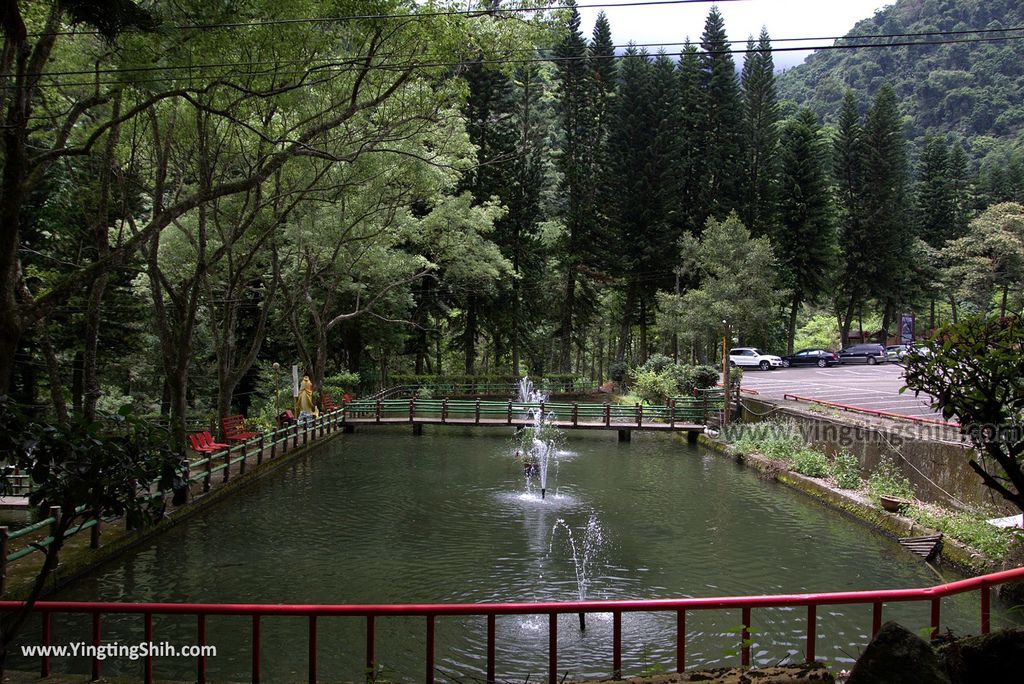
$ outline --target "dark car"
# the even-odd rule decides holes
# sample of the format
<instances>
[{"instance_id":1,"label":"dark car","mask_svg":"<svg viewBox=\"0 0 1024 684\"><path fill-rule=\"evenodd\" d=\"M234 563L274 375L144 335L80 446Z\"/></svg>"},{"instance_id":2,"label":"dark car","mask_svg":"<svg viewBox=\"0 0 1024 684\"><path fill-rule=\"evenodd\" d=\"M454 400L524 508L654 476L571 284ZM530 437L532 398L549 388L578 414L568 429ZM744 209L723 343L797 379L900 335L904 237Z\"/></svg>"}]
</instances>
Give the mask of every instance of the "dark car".
<instances>
[{"instance_id":1,"label":"dark car","mask_svg":"<svg viewBox=\"0 0 1024 684\"><path fill-rule=\"evenodd\" d=\"M783 367L798 366L815 365L822 368L841 363L840 357L833 352L822 349L804 349L793 354L782 357Z\"/></svg>"},{"instance_id":2,"label":"dark car","mask_svg":"<svg viewBox=\"0 0 1024 684\"><path fill-rule=\"evenodd\" d=\"M865 363L872 365L879 363L884 363L887 359L886 350L883 345L875 343L868 343L849 346L839 351L838 355L842 363Z\"/></svg>"}]
</instances>

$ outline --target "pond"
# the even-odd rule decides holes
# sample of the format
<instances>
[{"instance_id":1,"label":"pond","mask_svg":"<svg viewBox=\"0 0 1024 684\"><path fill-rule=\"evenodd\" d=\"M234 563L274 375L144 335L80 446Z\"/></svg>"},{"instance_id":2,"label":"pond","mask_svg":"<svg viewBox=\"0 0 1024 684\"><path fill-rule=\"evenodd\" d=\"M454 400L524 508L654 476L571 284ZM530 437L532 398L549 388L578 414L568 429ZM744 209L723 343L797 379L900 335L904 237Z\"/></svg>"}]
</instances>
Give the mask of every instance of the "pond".
<instances>
[{"instance_id":1,"label":"pond","mask_svg":"<svg viewBox=\"0 0 1024 684\"><path fill-rule=\"evenodd\" d=\"M544 501L512 455L512 431L438 427L416 438L406 429L378 428L340 437L77 582L56 597L63 600L266 603L398 603L574 600L584 587L587 599L695 597L916 587L948 581L890 540L726 459L667 436L634 434L632 443L617 443L613 433L571 433L552 460ZM500 681L542 681L546 674L547 618L507 616L497 620L497 665ZM439 681L484 681L485 633L484 618L439 618L436 655ZM559 625L559 666L570 678L610 675L612 616L593 615L582 633L572 615ZM674 666L674 619L672 614L623 614L624 672L630 674ZM365 623L361 618L320 618L318 667L323 681L363 680ZM422 618L377 618L377 656L389 681L421 681L425 638ZM690 612L687 622L687 665L707 667L737 664L739 611ZM805 610L754 610L753 660L760 665L803 659ZM264 681L305 681L306 622L295 618L263 618ZM870 606L819 608L818 658L839 665L853 661L869 639ZM207 640L220 649L207 663L213 680L246 680L250 669L248 618L210 617ZM963 633L977 631L977 596L944 600L942 622ZM195 618L157 617L155 639L181 645L195 643ZM140 617L104 619L104 640L132 643L142 640ZM928 606L887 605L885 615L915 631L928 625ZM55 625L55 643L89 639L88 618L63 618ZM194 660L156 659L157 678L194 678ZM141 663L114 659L104 662L104 674L138 675ZM55 671L88 671L89 660L54 661ZM37 667L33 661L14 659L17 669Z\"/></svg>"}]
</instances>

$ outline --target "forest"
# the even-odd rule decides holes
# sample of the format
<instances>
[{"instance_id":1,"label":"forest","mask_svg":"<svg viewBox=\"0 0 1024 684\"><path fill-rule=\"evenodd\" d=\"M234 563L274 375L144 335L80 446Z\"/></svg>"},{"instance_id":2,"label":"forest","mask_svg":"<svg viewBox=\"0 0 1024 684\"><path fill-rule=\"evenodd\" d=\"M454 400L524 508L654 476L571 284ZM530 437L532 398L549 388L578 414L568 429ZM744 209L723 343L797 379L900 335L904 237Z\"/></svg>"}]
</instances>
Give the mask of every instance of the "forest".
<instances>
[{"instance_id":1,"label":"forest","mask_svg":"<svg viewBox=\"0 0 1024 684\"><path fill-rule=\"evenodd\" d=\"M916 313L920 335L967 314L1020 312L1024 271L1024 166L983 157L1024 122L998 116L989 129L906 124L913 101L898 80L851 81L822 113L819 97L780 86L767 31L738 45L729 40L721 13L711 5L702 33L676 54L619 43L603 14L587 36L574 3L545 11L535 3L485 3L476 12L428 2L338 0L110 3L36 1L17 4L5 14L0 77L3 153L0 193L0 391L61 421L131 406L183 430L186 422L240 411L268 421L290 375L274 370L298 365L319 391L362 393L417 377L579 378L590 386L617 379L657 354L680 362L718 363L722 335L778 353L813 344L837 349L856 332L893 331L900 313ZM905 0L884 11L898 14L916 3Z\"/></svg>"}]
</instances>

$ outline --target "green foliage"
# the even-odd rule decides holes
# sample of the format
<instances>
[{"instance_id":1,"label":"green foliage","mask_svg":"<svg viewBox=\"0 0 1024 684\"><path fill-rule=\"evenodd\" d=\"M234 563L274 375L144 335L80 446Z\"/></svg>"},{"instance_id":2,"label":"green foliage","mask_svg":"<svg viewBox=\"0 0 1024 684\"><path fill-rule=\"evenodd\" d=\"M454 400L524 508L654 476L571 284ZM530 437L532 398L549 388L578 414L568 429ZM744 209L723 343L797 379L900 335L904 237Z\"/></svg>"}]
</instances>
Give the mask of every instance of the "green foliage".
<instances>
[{"instance_id":1,"label":"green foliage","mask_svg":"<svg viewBox=\"0 0 1024 684\"><path fill-rule=\"evenodd\" d=\"M961 301L969 303L978 311L987 314L995 304L1001 315L1005 314L1005 297L1009 292L1020 293L1024 280L1024 206L1013 203L1005 203L991 207L970 223L966 234L945 244L942 254L946 264L945 279Z\"/></svg>"},{"instance_id":2,"label":"green foliage","mask_svg":"<svg viewBox=\"0 0 1024 684\"><path fill-rule=\"evenodd\" d=\"M914 505L906 508L906 514L921 524L935 529L995 559L1000 559L1008 552L1014 531L997 527L988 522L984 513L960 510L954 511L923 505Z\"/></svg>"},{"instance_id":3,"label":"green foliage","mask_svg":"<svg viewBox=\"0 0 1024 684\"><path fill-rule=\"evenodd\" d=\"M620 383L624 382L628 376L629 370L628 364L623 361L614 361L609 364L608 374L610 379L615 382Z\"/></svg>"},{"instance_id":4,"label":"green foliage","mask_svg":"<svg viewBox=\"0 0 1024 684\"><path fill-rule=\"evenodd\" d=\"M903 474L894 460L888 456L881 460L876 468L870 475L868 479L868 490L872 497L876 499L882 495L911 500L914 496L914 490L908 478Z\"/></svg>"},{"instance_id":5,"label":"green foliage","mask_svg":"<svg viewBox=\"0 0 1024 684\"><path fill-rule=\"evenodd\" d=\"M664 405L668 399L677 393L677 383L672 374L668 372L659 373L652 370L637 369L632 375L632 392L638 396L646 403Z\"/></svg>"},{"instance_id":6,"label":"green foliage","mask_svg":"<svg viewBox=\"0 0 1024 684\"><path fill-rule=\"evenodd\" d=\"M904 358L906 388L932 396L932 403L947 420L956 416L964 432L984 458L970 452L970 464L981 476L985 484L1024 511L1024 492L1017 483L1024 482L1024 438L1020 408L1024 400L1024 329L1018 317L991 318L976 316L962 319L956 324L944 328Z\"/></svg>"},{"instance_id":7,"label":"green foliage","mask_svg":"<svg viewBox=\"0 0 1024 684\"><path fill-rule=\"evenodd\" d=\"M794 349L819 348L834 350L838 348L839 334L835 316L827 314L815 314L801 326L797 329L794 341Z\"/></svg>"},{"instance_id":8,"label":"green foliage","mask_svg":"<svg viewBox=\"0 0 1024 684\"><path fill-rule=\"evenodd\" d=\"M891 83L905 109L909 136L919 148L925 136L956 134L969 138L988 135L1007 140L1017 137L1024 125L1019 97L1024 59L1024 47L1017 40L995 43L953 43L925 48L862 50L827 50L815 52L802 64L786 71L778 79L780 95L812 109L827 121L835 121L845 87L872 98L885 82ZM923 32L951 29L1010 27L1024 25L1024 8L1017 0L919 0L895 2L854 25L848 36Z\"/></svg>"},{"instance_id":9,"label":"green foliage","mask_svg":"<svg viewBox=\"0 0 1024 684\"><path fill-rule=\"evenodd\" d=\"M829 473L827 456L821 452L810 448L805 448L799 450L792 455L792 468L797 472L810 477L821 478L826 477Z\"/></svg>"},{"instance_id":10,"label":"green foliage","mask_svg":"<svg viewBox=\"0 0 1024 684\"><path fill-rule=\"evenodd\" d=\"M33 487L28 499L32 506L58 506L65 518L77 518L76 508L82 507L85 516L113 515L125 517L129 527L138 527L159 517L163 509L163 499L150 497L148 487L152 483L165 490L171 489L173 478L181 472L182 464L171 446L168 433L147 420L134 415L130 405L122 406L118 413L104 416L102 421L91 422L76 414L65 424L49 424L32 417L4 396L0 401L0 424L4 425L0 440L0 460L32 475Z\"/></svg>"},{"instance_id":11,"label":"green foliage","mask_svg":"<svg viewBox=\"0 0 1024 684\"><path fill-rule=\"evenodd\" d=\"M361 377L359 373L349 372L345 371L324 378L322 389L323 393L330 394L332 398L336 403L340 403L342 397L345 393L354 394L361 382Z\"/></svg>"},{"instance_id":12,"label":"green foliage","mask_svg":"<svg viewBox=\"0 0 1024 684\"><path fill-rule=\"evenodd\" d=\"M793 421L766 421L761 423L731 424L727 435L723 436L740 454L757 453L774 460L790 462L796 452L806 449L806 442Z\"/></svg>"},{"instance_id":13,"label":"green foliage","mask_svg":"<svg viewBox=\"0 0 1024 684\"><path fill-rule=\"evenodd\" d=\"M835 456L829 465L829 474L835 481L837 486L843 489L858 489L863 485L863 481L860 475L860 465L858 459L848 452L844 452Z\"/></svg>"}]
</instances>

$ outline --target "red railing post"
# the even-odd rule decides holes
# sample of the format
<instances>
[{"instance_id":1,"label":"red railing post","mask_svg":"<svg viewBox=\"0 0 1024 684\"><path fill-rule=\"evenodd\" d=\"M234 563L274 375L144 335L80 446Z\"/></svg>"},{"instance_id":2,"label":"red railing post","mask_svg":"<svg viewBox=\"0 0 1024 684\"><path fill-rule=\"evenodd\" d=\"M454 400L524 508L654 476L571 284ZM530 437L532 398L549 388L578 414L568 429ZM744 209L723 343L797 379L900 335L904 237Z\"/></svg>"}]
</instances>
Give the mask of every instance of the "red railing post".
<instances>
[{"instance_id":1,"label":"red railing post","mask_svg":"<svg viewBox=\"0 0 1024 684\"><path fill-rule=\"evenodd\" d=\"M435 615L426 615L427 622L426 629L426 647L425 682L428 684L433 684L434 680L435 633Z\"/></svg>"},{"instance_id":2,"label":"red railing post","mask_svg":"<svg viewBox=\"0 0 1024 684\"><path fill-rule=\"evenodd\" d=\"M742 607L742 625L740 637L741 637L741 665L748 668L750 664L750 641L751 611L750 607Z\"/></svg>"},{"instance_id":3,"label":"red railing post","mask_svg":"<svg viewBox=\"0 0 1024 684\"><path fill-rule=\"evenodd\" d=\"M880 630L882 622L882 617L883 603L880 601L873 602L872 625L871 634L873 638Z\"/></svg>"},{"instance_id":4,"label":"red railing post","mask_svg":"<svg viewBox=\"0 0 1024 684\"><path fill-rule=\"evenodd\" d=\"M811 603L807 607L807 635L805 655L805 662L813 662L815 659L816 633L816 604Z\"/></svg>"},{"instance_id":5,"label":"red railing post","mask_svg":"<svg viewBox=\"0 0 1024 684\"><path fill-rule=\"evenodd\" d=\"M144 615L144 641L148 644L152 643L154 638L153 627L153 614L147 611ZM147 653L144 662L144 678L145 684L153 684L153 659L151 653Z\"/></svg>"},{"instance_id":6,"label":"red railing post","mask_svg":"<svg viewBox=\"0 0 1024 684\"><path fill-rule=\"evenodd\" d=\"M98 651L101 641L101 614L97 611L92 613L92 645L97 648L97 652L92 659L91 670L91 677L92 681L98 681L101 677L101 661L98 655Z\"/></svg>"},{"instance_id":7,"label":"red railing post","mask_svg":"<svg viewBox=\"0 0 1024 684\"><path fill-rule=\"evenodd\" d=\"M553 612L549 614L549 647L548 682L551 683L557 682L557 613Z\"/></svg>"},{"instance_id":8,"label":"red railing post","mask_svg":"<svg viewBox=\"0 0 1024 684\"><path fill-rule=\"evenodd\" d=\"M621 611L613 611L613 679L620 679L622 675L621 632L622 631L621 622L622 615Z\"/></svg>"},{"instance_id":9,"label":"red railing post","mask_svg":"<svg viewBox=\"0 0 1024 684\"><path fill-rule=\"evenodd\" d=\"M980 630L981 635L990 633L990 605L991 595L990 588L986 583L980 590L980 609L981 607Z\"/></svg>"},{"instance_id":10,"label":"red railing post","mask_svg":"<svg viewBox=\"0 0 1024 684\"><path fill-rule=\"evenodd\" d=\"M685 650L686 628L686 614L684 610L678 610L676 616L676 673L683 673L685 669Z\"/></svg>"},{"instance_id":11,"label":"red railing post","mask_svg":"<svg viewBox=\"0 0 1024 684\"><path fill-rule=\"evenodd\" d=\"M198 684L206 684L206 657L202 648L206 646L206 615L201 613L197 615L197 644L200 648L200 652L197 661L197 680Z\"/></svg>"},{"instance_id":12,"label":"red railing post","mask_svg":"<svg viewBox=\"0 0 1024 684\"><path fill-rule=\"evenodd\" d=\"M308 684L316 684L317 678L317 615L310 615L308 627Z\"/></svg>"},{"instance_id":13,"label":"red railing post","mask_svg":"<svg viewBox=\"0 0 1024 684\"><path fill-rule=\"evenodd\" d=\"M367 615L366 638L366 668L369 673L373 674L375 666L375 624L373 615Z\"/></svg>"},{"instance_id":14,"label":"red railing post","mask_svg":"<svg viewBox=\"0 0 1024 684\"><path fill-rule=\"evenodd\" d=\"M45 611L42 617L42 646L47 647L52 646L52 613ZM47 648L43 653L41 660L40 673L41 678L46 678L50 676L51 670L51 663Z\"/></svg>"},{"instance_id":15,"label":"red railing post","mask_svg":"<svg viewBox=\"0 0 1024 684\"><path fill-rule=\"evenodd\" d=\"M487 644L486 667L486 681L489 684L496 681L496 668L495 664L496 618L495 614L492 613L487 615Z\"/></svg>"},{"instance_id":16,"label":"red railing post","mask_svg":"<svg viewBox=\"0 0 1024 684\"><path fill-rule=\"evenodd\" d=\"M252 650L251 654L252 662L252 684L259 684L261 677L261 628L260 617L257 613L252 616Z\"/></svg>"}]
</instances>

